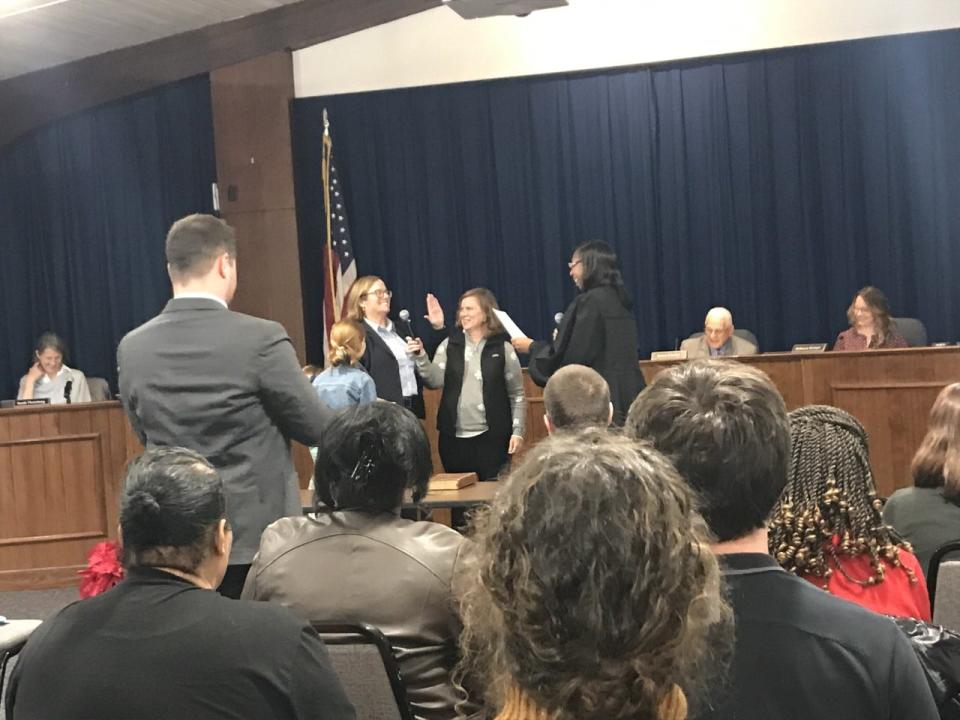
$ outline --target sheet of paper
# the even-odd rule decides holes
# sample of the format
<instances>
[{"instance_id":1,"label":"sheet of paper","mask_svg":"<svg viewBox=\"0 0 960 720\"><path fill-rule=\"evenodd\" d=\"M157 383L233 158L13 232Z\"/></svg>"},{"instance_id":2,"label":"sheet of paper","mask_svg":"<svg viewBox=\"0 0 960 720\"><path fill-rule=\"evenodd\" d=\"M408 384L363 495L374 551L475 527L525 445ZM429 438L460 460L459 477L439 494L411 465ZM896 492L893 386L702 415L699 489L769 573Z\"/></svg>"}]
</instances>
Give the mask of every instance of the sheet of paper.
<instances>
[{"instance_id":1,"label":"sheet of paper","mask_svg":"<svg viewBox=\"0 0 960 720\"><path fill-rule=\"evenodd\" d=\"M526 337L526 335L512 319L507 312L496 308L494 311L501 323L504 327L511 338Z\"/></svg>"}]
</instances>

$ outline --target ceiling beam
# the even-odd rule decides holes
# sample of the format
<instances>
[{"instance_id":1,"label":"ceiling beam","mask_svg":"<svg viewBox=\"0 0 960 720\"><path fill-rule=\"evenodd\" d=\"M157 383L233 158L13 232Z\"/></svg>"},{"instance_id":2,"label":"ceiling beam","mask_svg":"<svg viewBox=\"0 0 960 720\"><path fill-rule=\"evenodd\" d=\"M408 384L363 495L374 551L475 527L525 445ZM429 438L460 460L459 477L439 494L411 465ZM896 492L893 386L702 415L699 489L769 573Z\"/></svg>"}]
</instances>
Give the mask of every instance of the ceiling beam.
<instances>
[{"instance_id":1,"label":"ceiling beam","mask_svg":"<svg viewBox=\"0 0 960 720\"><path fill-rule=\"evenodd\" d=\"M0 81L0 148L28 131L67 115L171 82L284 49L295 50L394 20L441 5L441 0L303 0L266 11L136 46L121 49Z\"/></svg>"}]
</instances>

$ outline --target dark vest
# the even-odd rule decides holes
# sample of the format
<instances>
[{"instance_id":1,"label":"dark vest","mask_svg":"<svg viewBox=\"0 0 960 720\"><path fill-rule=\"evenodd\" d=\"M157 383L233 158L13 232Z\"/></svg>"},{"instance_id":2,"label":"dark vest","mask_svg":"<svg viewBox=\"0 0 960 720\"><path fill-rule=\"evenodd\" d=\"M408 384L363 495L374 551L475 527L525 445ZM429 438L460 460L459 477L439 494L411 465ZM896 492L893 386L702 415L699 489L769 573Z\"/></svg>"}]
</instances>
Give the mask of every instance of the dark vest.
<instances>
[{"instance_id":1,"label":"dark vest","mask_svg":"<svg viewBox=\"0 0 960 720\"><path fill-rule=\"evenodd\" d=\"M505 333L488 337L481 354L481 369L483 381L483 396L488 430L492 435L509 436L512 432L512 413L505 378L504 343L510 339ZM459 331L449 338L447 348L447 361L444 379L444 387L437 414L437 426L440 433L452 436L456 435L456 420L464 373L465 334Z\"/></svg>"}]
</instances>

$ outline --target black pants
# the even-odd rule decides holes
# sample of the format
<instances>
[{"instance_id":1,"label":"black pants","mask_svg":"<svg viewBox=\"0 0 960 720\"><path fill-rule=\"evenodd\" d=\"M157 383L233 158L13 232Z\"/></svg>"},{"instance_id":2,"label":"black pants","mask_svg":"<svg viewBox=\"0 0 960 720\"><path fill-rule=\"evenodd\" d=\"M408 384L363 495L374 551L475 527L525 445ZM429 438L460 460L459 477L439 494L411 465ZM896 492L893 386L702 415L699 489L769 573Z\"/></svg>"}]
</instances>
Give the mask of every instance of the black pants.
<instances>
[{"instance_id":1,"label":"black pants","mask_svg":"<svg viewBox=\"0 0 960 720\"><path fill-rule=\"evenodd\" d=\"M222 581L217 590L222 596L234 599L239 599L248 573L252 564L232 564L229 565Z\"/></svg>"},{"instance_id":2,"label":"black pants","mask_svg":"<svg viewBox=\"0 0 960 720\"><path fill-rule=\"evenodd\" d=\"M452 473L476 472L480 480L495 480L500 471L509 461L508 448L509 436L496 435L486 432L474 437L464 438L443 434L439 436L439 454L445 471Z\"/></svg>"}]
</instances>

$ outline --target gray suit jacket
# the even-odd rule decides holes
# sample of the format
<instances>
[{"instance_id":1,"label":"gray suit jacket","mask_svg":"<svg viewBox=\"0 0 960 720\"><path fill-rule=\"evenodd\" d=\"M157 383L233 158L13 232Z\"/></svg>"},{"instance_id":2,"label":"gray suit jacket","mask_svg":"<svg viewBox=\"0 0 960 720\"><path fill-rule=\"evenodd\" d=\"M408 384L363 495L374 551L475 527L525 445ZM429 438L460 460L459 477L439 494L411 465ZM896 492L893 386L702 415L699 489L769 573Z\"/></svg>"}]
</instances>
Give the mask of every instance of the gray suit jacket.
<instances>
[{"instance_id":1,"label":"gray suit jacket","mask_svg":"<svg viewBox=\"0 0 960 720\"><path fill-rule=\"evenodd\" d=\"M680 350L687 350L687 359L698 359L710 357L709 349L705 336L702 335L694 338L689 338L681 343ZM757 353L757 347L752 343L733 334L728 342L731 346L731 350L725 355L752 355Z\"/></svg>"},{"instance_id":2,"label":"gray suit jacket","mask_svg":"<svg viewBox=\"0 0 960 720\"><path fill-rule=\"evenodd\" d=\"M230 562L234 564L251 563L265 527L282 516L300 514L299 485L292 461L289 439L315 445L331 412L321 403L300 368L288 335L280 324L227 310L214 300L185 298L170 300L161 314L126 335L118 347L119 384L121 400L135 432L146 447L179 445L198 451L219 470L227 492L228 515L235 533Z\"/></svg>"}]
</instances>

